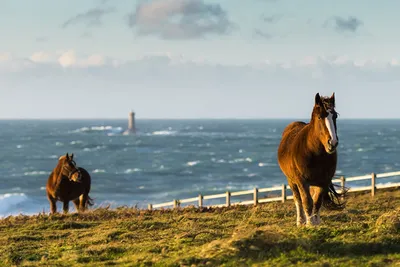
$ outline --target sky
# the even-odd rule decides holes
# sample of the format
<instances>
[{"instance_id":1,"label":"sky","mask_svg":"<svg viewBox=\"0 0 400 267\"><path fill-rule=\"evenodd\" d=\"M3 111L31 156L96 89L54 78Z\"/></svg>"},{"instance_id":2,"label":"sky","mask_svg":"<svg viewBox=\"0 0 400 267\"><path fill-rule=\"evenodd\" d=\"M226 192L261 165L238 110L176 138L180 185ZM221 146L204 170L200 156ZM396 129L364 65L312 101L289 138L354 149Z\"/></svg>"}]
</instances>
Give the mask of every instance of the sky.
<instances>
[{"instance_id":1,"label":"sky","mask_svg":"<svg viewBox=\"0 0 400 267\"><path fill-rule=\"evenodd\" d=\"M86 0L38 0L34 1L2 0L0 11L0 31L2 35L0 46L0 119L27 118L53 119L72 118L125 118L131 109L135 110L137 118L310 118L316 92L328 96L335 92L337 110L343 118L400 118L400 108L396 108L400 93L400 35L396 29L400 26L400 1L340 0L141 0Z\"/></svg>"}]
</instances>

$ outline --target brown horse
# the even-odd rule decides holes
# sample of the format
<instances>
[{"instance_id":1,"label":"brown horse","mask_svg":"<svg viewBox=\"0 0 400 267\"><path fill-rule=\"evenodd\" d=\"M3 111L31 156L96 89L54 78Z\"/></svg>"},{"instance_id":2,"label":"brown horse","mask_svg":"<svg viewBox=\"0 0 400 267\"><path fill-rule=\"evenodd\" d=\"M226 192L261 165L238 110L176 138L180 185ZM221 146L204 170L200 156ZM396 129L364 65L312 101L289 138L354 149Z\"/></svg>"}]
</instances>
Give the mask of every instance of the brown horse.
<instances>
[{"instance_id":1,"label":"brown horse","mask_svg":"<svg viewBox=\"0 0 400 267\"><path fill-rule=\"evenodd\" d=\"M328 209L334 209L339 210L344 207L344 203L341 203L339 197L346 192L339 193L335 191L332 180L336 170L337 160L337 154L336 149L338 145L337 127L336 125L337 113L335 110L335 97L334 92L331 97L321 97L318 92L315 96L315 101L310 122L306 123L298 121L290 124L284 129L278 151L278 162L281 169L285 175L292 190L297 212L297 225L315 225L320 224L320 209L322 204Z\"/></svg>"},{"instance_id":2,"label":"brown horse","mask_svg":"<svg viewBox=\"0 0 400 267\"><path fill-rule=\"evenodd\" d=\"M46 187L47 197L50 203L50 209L52 214L57 211L56 202L59 201L63 202L63 209L64 213L68 213L69 207L69 201L73 201L74 204L77 211L84 211L88 205L93 206L92 200L89 195L91 184L91 178L88 172L83 168L77 166L73 158L74 154L68 155L68 153L59 158L57 166L53 170L48 179Z\"/></svg>"}]
</instances>

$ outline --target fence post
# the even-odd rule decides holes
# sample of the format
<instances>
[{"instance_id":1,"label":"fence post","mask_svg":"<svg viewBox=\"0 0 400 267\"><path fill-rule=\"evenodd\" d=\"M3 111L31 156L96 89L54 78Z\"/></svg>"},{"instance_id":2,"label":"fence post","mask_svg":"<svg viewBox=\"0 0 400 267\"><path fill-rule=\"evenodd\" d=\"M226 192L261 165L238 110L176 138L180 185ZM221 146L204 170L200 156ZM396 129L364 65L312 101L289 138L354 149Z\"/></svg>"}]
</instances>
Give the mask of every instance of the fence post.
<instances>
[{"instance_id":1,"label":"fence post","mask_svg":"<svg viewBox=\"0 0 400 267\"><path fill-rule=\"evenodd\" d=\"M345 181L346 181L344 176L342 176L340 177L341 189L342 190L341 193L343 193L345 191ZM345 200L345 196L346 195L342 194L341 198L342 202L343 201Z\"/></svg>"},{"instance_id":2,"label":"fence post","mask_svg":"<svg viewBox=\"0 0 400 267\"><path fill-rule=\"evenodd\" d=\"M258 203L258 188L254 188L253 197L254 205L255 207Z\"/></svg>"},{"instance_id":3,"label":"fence post","mask_svg":"<svg viewBox=\"0 0 400 267\"><path fill-rule=\"evenodd\" d=\"M375 196L376 186L375 187L376 183L376 175L377 174L373 173L371 175L371 196L373 197Z\"/></svg>"},{"instance_id":4,"label":"fence post","mask_svg":"<svg viewBox=\"0 0 400 267\"><path fill-rule=\"evenodd\" d=\"M226 193L226 205L228 208L231 204L231 194L228 190Z\"/></svg>"},{"instance_id":5,"label":"fence post","mask_svg":"<svg viewBox=\"0 0 400 267\"><path fill-rule=\"evenodd\" d=\"M283 204L286 200L286 196L287 198L286 193L286 185L284 184L282 184L282 202Z\"/></svg>"},{"instance_id":6,"label":"fence post","mask_svg":"<svg viewBox=\"0 0 400 267\"><path fill-rule=\"evenodd\" d=\"M203 196L200 194L199 193L198 200L198 205L199 207L203 207Z\"/></svg>"},{"instance_id":7,"label":"fence post","mask_svg":"<svg viewBox=\"0 0 400 267\"><path fill-rule=\"evenodd\" d=\"M346 177L342 176L341 175L340 180L342 191L343 192L345 188L345 178Z\"/></svg>"},{"instance_id":8,"label":"fence post","mask_svg":"<svg viewBox=\"0 0 400 267\"><path fill-rule=\"evenodd\" d=\"M173 202L173 207L176 208L177 208L179 204L178 205L178 200L174 199Z\"/></svg>"},{"instance_id":9,"label":"fence post","mask_svg":"<svg viewBox=\"0 0 400 267\"><path fill-rule=\"evenodd\" d=\"M148 206L148 210L150 210L150 212L153 208L151 203L149 203Z\"/></svg>"}]
</instances>

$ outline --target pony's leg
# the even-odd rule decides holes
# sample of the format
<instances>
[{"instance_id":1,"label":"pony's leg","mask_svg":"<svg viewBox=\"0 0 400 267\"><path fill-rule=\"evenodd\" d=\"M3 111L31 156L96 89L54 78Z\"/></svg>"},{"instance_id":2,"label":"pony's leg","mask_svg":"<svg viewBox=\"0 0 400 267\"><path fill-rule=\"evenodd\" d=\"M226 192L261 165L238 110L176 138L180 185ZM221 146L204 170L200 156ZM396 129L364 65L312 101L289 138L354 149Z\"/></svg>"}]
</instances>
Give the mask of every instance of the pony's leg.
<instances>
[{"instance_id":1,"label":"pony's leg","mask_svg":"<svg viewBox=\"0 0 400 267\"><path fill-rule=\"evenodd\" d=\"M52 197L49 193L47 193L47 197L50 204L50 213L53 214L57 212L56 203L56 199Z\"/></svg>"},{"instance_id":2,"label":"pony's leg","mask_svg":"<svg viewBox=\"0 0 400 267\"><path fill-rule=\"evenodd\" d=\"M313 200L311 196L310 191L309 185L304 184L302 183L298 183L297 186L300 193L303 209L304 209L306 218L306 225L314 225L315 223L312 215L313 207Z\"/></svg>"},{"instance_id":3,"label":"pony's leg","mask_svg":"<svg viewBox=\"0 0 400 267\"><path fill-rule=\"evenodd\" d=\"M69 210L69 201L64 201L63 204L63 210L64 214L67 214Z\"/></svg>"},{"instance_id":4,"label":"pony's leg","mask_svg":"<svg viewBox=\"0 0 400 267\"><path fill-rule=\"evenodd\" d=\"M78 198L77 198L73 200L74 205L77 213L78 212L79 212L80 199Z\"/></svg>"},{"instance_id":5,"label":"pony's leg","mask_svg":"<svg viewBox=\"0 0 400 267\"><path fill-rule=\"evenodd\" d=\"M79 197L80 203L80 207L79 205L80 211L84 212L86 208L87 204L88 196L89 195L85 193L83 194Z\"/></svg>"},{"instance_id":6,"label":"pony's leg","mask_svg":"<svg viewBox=\"0 0 400 267\"><path fill-rule=\"evenodd\" d=\"M322 205L323 199L324 188L317 186L311 186L311 190L313 193L312 197L313 199L313 214L315 218L315 224L318 225L321 223L320 214L320 210Z\"/></svg>"},{"instance_id":7,"label":"pony's leg","mask_svg":"<svg viewBox=\"0 0 400 267\"><path fill-rule=\"evenodd\" d=\"M304 211L301 200L300 194L298 189L296 185L290 185L290 186L292 189L294 200L296 207L297 217L296 222L297 226L301 226L301 225L305 224L306 220Z\"/></svg>"}]
</instances>

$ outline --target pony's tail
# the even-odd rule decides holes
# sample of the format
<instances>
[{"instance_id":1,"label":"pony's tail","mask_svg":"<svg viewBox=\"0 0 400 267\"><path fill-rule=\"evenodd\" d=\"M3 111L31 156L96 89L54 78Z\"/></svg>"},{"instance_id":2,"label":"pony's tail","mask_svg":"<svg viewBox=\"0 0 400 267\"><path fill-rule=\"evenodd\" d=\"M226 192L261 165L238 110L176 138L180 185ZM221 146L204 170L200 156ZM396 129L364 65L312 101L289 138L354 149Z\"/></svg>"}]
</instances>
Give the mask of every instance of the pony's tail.
<instances>
[{"instance_id":1,"label":"pony's tail","mask_svg":"<svg viewBox=\"0 0 400 267\"><path fill-rule=\"evenodd\" d=\"M331 182L325 195L324 196L323 201L323 205L326 209L331 210L342 210L345 208L346 202L343 198L347 195L348 188L343 188L340 186L336 185ZM339 187L343 190L341 191L343 192L339 193L335 190L335 187Z\"/></svg>"},{"instance_id":2,"label":"pony's tail","mask_svg":"<svg viewBox=\"0 0 400 267\"><path fill-rule=\"evenodd\" d=\"M94 201L88 194L87 201L87 205L89 206L93 206L94 204L93 200Z\"/></svg>"}]
</instances>

